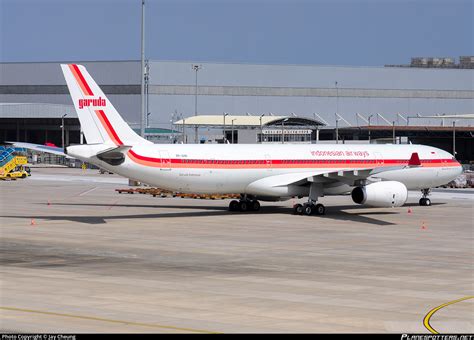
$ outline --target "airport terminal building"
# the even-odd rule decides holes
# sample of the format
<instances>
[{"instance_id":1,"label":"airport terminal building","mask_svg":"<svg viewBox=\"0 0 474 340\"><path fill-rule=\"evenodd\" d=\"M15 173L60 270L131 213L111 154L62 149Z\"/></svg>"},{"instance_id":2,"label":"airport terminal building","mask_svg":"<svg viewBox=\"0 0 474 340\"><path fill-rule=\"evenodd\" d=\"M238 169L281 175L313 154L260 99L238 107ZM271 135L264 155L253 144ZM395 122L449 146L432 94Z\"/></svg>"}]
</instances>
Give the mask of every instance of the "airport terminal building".
<instances>
[{"instance_id":1,"label":"airport terminal building","mask_svg":"<svg viewBox=\"0 0 474 340\"><path fill-rule=\"evenodd\" d=\"M179 142L183 139L194 143L196 127L198 142L223 141L229 130L230 120L223 126L176 124L196 115L215 116L268 116L289 117L291 121L307 120L315 123L294 127L302 131L318 130L318 140L338 139L342 142L371 139L371 142L408 142L430 144L452 152L454 143L458 159L468 162L474 159L474 120L442 118L442 115L474 114L474 68L393 66L389 67L353 67L345 66L244 64L207 62L147 61L146 105L148 133L156 142ZM37 143L51 142L61 146L62 124L64 120L66 145L80 142L80 127L58 62L39 62L35 63L0 63L0 141L25 141ZM127 122L135 129L140 129L141 92L140 61L91 61L77 62L85 66ZM261 142L264 131L255 134L244 133L234 139L242 143ZM314 142L316 134L309 131L310 137L301 138L306 142ZM279 135L278 127L273 126L274 138L276 143ZM257 131L262 126L247 127ZM422 118L437 115L441 118Z\"/></svg>"}]
</instances>

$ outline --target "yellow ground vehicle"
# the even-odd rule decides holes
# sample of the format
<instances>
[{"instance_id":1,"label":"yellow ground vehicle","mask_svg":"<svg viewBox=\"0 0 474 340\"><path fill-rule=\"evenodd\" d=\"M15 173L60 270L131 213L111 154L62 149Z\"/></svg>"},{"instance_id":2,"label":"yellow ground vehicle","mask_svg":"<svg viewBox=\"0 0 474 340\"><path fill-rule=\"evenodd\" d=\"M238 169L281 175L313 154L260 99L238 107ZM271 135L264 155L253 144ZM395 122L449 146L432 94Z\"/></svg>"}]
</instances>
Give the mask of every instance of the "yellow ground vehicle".
<instances>
[{"instance_id":1,"label":"yellow ground vehicle","mask_svg":"<svg viewBox=\"0 0 474 340\"><path fill-rule=\"evenodd\" d=\"M21 166L17 166L15 169L8 173L6 175L7 178L25 178L29 176L30 175L25 169L22 164Z\"/></svg>"},{"instance_id":2,"label":"yellow ground vehicle","mask_svg":"<svg viewBox=\"0 0 474 340\"><path fill-rule=\"evenodd\" d=\"M28 174L27 172L23 170L24 171L14 171L7 174L6 173L6 178L25 178L29 175Z\"/></svg>"},{"instance_id":3,"label":"yellow ground vehicle","mask_svg":"<svg viewBox=\"0 0 474 340\"><path fill-rule=\"evenodd\" d=\"M8 179L25 178L29 175L24 166L27 162L27 157L20 155L21 150L14 148L10 148L0 147L0 179Z\"/></svg>"}]
</instances>

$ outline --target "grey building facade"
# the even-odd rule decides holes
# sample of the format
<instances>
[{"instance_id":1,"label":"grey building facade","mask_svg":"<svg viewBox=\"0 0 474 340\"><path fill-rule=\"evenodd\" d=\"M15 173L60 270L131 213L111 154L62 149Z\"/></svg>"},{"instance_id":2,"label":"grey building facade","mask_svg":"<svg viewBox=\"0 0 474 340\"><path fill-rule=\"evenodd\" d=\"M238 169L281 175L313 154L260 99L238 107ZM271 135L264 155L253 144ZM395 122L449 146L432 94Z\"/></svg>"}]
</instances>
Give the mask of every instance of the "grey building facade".
<instances>
[{"instance_id":1,"label":"grey building facade","mask_svg":"<svg viewBox=\"0 0 474 340\"><path fill-rule=\"evenodd\" d=\"M375 125L415 126L451 126L453 119L422 119L417 116L444 114L463 114L474 113L474 69L462 69L326 66L308 65L275 65L149 61L148 99L149 127L172 129L172 122L195 114L196 94L197 93L197 114L220 115L224 112L237 115L247 114L258 115L264 114L289 115L318 119L332 129L338 121L339 128ZM58 61L43 63L0 63L0 103L60 104L72 105ZM96 62L77 62L84 65L128 123L137 128L140 122L140 61L100 61ZM25 119L42 117L29 110L23 114L20 108L18 117L12 117L3 108L0 112L0 139L24 138L29 134L17 131L29 128ZM471 127L473 120L457 120L456 126ZM197 75L197 88L194 64L201 65ZM15 120L23 120L23 125L15 124ZM67 119L74 119L73 114L68 114Z\"/></svg>"}]
</instances>

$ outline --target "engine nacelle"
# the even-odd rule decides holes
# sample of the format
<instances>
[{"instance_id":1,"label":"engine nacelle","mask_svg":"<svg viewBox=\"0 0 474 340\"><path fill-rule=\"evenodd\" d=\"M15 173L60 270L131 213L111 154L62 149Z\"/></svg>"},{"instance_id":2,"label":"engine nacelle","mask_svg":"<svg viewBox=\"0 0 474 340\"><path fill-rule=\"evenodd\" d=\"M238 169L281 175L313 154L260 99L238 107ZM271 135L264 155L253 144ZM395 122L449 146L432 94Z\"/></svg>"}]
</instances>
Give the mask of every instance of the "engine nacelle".
<instances>
[{"instance_id":1,"label":"engine nacelle","mask_svg":"<svg viewBox=\"0 0 474 340\"><path fill-rule=\"evenodd\" d=\"M400 207L407 201L408 195L408 191L406 187L403 183L396 181L383 181L374 183L361 187L354 188L351 195L354 202L360 204L377 207Z\"/></svg>"}]
</instances>

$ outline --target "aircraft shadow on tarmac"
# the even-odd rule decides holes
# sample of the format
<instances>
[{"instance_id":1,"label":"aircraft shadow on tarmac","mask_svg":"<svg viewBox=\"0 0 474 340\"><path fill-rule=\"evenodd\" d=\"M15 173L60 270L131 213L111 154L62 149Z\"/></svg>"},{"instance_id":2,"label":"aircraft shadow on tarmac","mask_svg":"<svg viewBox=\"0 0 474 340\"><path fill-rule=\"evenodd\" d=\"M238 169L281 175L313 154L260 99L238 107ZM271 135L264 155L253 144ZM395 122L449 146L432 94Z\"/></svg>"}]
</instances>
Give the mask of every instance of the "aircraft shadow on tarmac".
<instances>
[{"instance_id":1,"label":"aircraft shadow on tarmac","mask_svg":"<svg viewBox=\"0 0 474 340\"><path fill-rule=\"evenodd\" d=\"M243 213L237 212L229 212L226 206L167 205L144 205L122 204L102 204L80 203L54 203L55 206L86 206L108 208L161 208L177 210L176 212L153 213L149 214L145 213L141 214L119 215L85 216L60 216L56 215L52 216L45 215L29 216L0 216L7 218L32 218L56 221L69 221L90 224L105 224L109 220L134 219L150 219L188 217L235 216L261 215L264 214L287 214L291 212L291 208L278 206L263 206L260 211ZM326 216L295 216L295 218L307 218L330 219L355 222L383 226L398 225L394 223L370 217L373 216L380 216L397 215L403 213L398 211L366 211L351 213L346 210L365 209L355 205L344 205L342 206L328 206ZM418 204L407 204L403 207L418 206ZM201 210L199 211L179 211L181 210ZM436 203L432 205L440 205L445 203Z\"/></svg>"}]
</instances>

